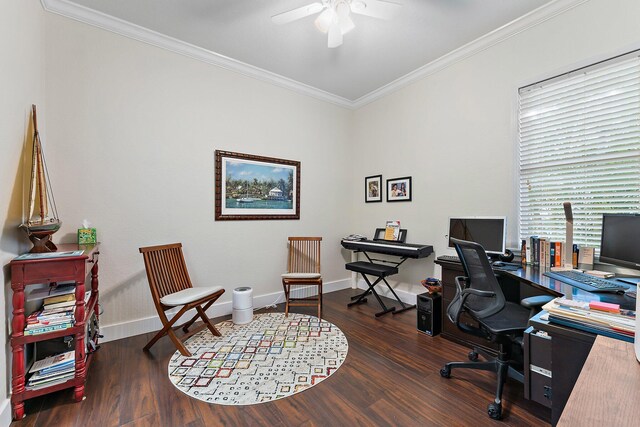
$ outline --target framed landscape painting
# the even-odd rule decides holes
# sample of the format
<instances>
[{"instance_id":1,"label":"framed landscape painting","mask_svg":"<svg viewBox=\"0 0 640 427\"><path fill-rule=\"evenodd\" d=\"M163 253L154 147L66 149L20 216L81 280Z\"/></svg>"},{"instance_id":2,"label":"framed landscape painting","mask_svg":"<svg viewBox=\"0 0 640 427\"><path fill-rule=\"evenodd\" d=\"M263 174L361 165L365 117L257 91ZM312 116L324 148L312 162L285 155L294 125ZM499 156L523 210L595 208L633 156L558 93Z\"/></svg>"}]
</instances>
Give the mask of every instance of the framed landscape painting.
<instances>
[{"instance_id":1,"label":"framed landscape painting","mask_svg":"<svg viewBox=\"0 0 640 427\"><path fill-rule=\"evenodd\" d=\"M365 177L365 203L378 202L382 202L382 175L377 175L373 176Z\"/></svg>"},{"instance_id":2,"label":"framed landscape painting","mask_svg":"<svg viewBox=\"0 0 640 427\"><path fill-rule=\"evenodd\" d=\"M226 151L215 150L215 220L250 220L283 219L300 219L300 162Z\"/></svg>"},{"instance_id":3,"label":"framed landscape painting","mask_svg":"<svg viewBox=\"0 0 640 427\"><path fill-rule=\"evenodd\" d=\"M411 177L401 177L403 178L387 179L387 202L406 201L411 201L412 199L411 193L412 193Z\"/></svg>"}]
</instances>

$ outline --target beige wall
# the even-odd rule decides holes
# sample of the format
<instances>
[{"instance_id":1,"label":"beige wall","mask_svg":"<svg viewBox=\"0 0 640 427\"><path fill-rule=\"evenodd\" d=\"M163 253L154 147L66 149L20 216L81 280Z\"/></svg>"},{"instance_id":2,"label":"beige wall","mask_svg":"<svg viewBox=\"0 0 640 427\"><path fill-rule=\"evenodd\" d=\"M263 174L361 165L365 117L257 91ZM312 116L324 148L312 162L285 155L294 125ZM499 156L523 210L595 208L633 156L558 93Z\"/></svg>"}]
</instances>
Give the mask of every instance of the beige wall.
<instances>
[{"instance_id":1,"label":"beige wall","mask_svg":"<svg viewBox=\"0 0 640 427\"><path fill-rule=\"evenodd\" d=\"M408 240L434 244L437 256L448 252L446 238L449 216L463 215L484 216L505 214L508 218L508 247L517 247L517 88L635 48L640 48L640 2L592 0L476 54L395 93L356 111L353 125L355 149L364 157L353 169L352 187L359 190L363 176L382 173L384 179L409 175L413 177L414 192L412 203L354 204L353 215L361 220L354 232L366 233L387 219L398 219L409 231ZM420 292L419 280L427 276L438 275L440 270L430 262L408 262L400 274L398 289Z\"/></svg>"},{"instance_id":2,"label":"beige wall","mask_svg":"<svg viewBox=\"0 0 640 427\"><path fill-rule=\"evenodd\" d=\"M107 327L155 316L138 247L182 241L192 279L195 285L218 284L228 289L221 301L230 301L235 286L253 286L255 297L281 292L280 274L285 271L287 235L319 235L324 238L322 266L325 284L345 279L344 260L338 244L340 237L349 231L350 175L349 164L351 111L55 15L47 15L47 120L49 135L49 161L59 212L64 224L57 238L72 242L83 219L89 219L97 229L101 246L101 299L104 309L102 324ZM214 152L219 149L301 161L301 219L297 221L214 221ZM274 303L275 295L266 299Z\"/></svg>"},{"instance_id":3,"label":"beige wall","mask_svg":"<svg viewBox=\"0 0 640 427\"><path fill-rule=\"evenodd\" d=\"M11 348L8 343L9 325L8 320L11 314L11 299L10 274L8 268L9 261L28 247L25 236L17 227L21 222L22 211L21 206L22 184L22 152L25 138L30 141L28 127L32 102L43 108L45 99L44 74L44 13L39 3L33 1L11 0L2 2L0 17L0 212L0 262L3 267L2 273L4 288L4 292L0 293L0 318L5 319L4 327L0 329L0 342L5 343L5 351L0 351L0 425L8 425L11 417L9 401ZM43 134L47 133L43 127Z\"/></svg>"},{"instance_id":4,"label":"beige wall","mask_svg":"<svg viewBox=\"0 0 640 427\"><path fill-rule=\"evenodd\" d=\"M26 239L16 228L21 219L21 155L31 102L39 103L44 141L63 227L55 241L74 241L76 229L86 217L97 227L102 246L101 283L104 325L125 334L137 333L133 326L153 316L138 246L175 241L183 242L193 282L222 284L229 290L224 301L229 301L234 286L253 285L255 294L267 297L280 291L279 276L285 264L286 235L323 235L323 273L327 282L340 284L348 277L342 265L348 255L339 249L338 238L352 232L368 234L389 219L399 219L409 231L409 241L433 243L438 254L445 253L447 220L450 215L508 215L510 245L517 243L516 204L516 114L517 87L640 46L640 3L630 0L593 0L451 66L385 98L353 112L51 14L44 14L36 1L9 0L0 14L0 140L1 212L0 256L3 264L27 248ZM213 222L213 150L223 149L302 161L301 221L245 222ZM363 177L381 173L384 179L412 175L414 190L412 203L363 204ZM431 260L424 262L408 261L401 274L398 288L419 293L418 280L437 273ZM2 359L0 401L7 407L8 366ZM4 269L5 290L0 315L8 319L9 275ZM0 333L6 343L8 325Z\"/></svg>"}]
</instances>

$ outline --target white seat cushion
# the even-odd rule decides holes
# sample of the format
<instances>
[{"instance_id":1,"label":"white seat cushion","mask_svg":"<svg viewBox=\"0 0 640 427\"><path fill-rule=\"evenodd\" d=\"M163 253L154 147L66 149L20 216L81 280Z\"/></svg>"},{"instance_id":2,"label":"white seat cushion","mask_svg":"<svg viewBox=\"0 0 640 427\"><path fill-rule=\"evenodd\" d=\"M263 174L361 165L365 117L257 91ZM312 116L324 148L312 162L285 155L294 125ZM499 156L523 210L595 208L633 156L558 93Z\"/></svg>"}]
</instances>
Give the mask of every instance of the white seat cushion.
<instances>
[{"instance_id":1,"label":"white seat cushion","mask_svg":"<svg viewBox=\"0 0 640 427\"><path fill-rule=\"evenodd\" d=\"M165 296L160 299L161 303L166 306L175 306L184 305L213 294L223 289L221 286L216 286L212 287L197 287L185 289Z\"/></svg>"},{"instance_id":2,"label":"white seat cushion","mask_svg":"<svg viewBox=\"0 0 640 427\"><path fill-rule=\"evenodd\" d=\"M285 273L280 276L284 279L309 279L320 278L322 274L318 273Z\"/></svg>"}]
</instances>

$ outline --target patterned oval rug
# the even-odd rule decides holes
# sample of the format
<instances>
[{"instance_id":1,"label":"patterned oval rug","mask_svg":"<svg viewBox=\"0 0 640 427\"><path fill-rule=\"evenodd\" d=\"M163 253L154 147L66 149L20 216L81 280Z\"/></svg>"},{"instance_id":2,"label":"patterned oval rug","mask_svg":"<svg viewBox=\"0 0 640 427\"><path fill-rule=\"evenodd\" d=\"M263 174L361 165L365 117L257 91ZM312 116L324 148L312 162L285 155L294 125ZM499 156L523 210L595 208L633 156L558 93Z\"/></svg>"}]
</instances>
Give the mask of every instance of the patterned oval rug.
<instances>
[{"instance_id":1,"label":"patterned oval rug","mask_svg":"<svg viewBox=\"0 0 640 427\"><path fill-rule=\"evenodd\" d=\"M235 325L229 320L215 325L223 336L215 337L206 329L190 338L185 344L193 356L187 358L176 351L169 362L168 370L170 379L177 388L191 397L207 402L226 405L247 405L261 403L283 398L302 391L319 383L335 372L345 360L348 350L347 339L340 329L331 323L313 316L290 313L287 319L283 313L256 314L253 321L244 325Z\"/></svg>"}]
</instances>

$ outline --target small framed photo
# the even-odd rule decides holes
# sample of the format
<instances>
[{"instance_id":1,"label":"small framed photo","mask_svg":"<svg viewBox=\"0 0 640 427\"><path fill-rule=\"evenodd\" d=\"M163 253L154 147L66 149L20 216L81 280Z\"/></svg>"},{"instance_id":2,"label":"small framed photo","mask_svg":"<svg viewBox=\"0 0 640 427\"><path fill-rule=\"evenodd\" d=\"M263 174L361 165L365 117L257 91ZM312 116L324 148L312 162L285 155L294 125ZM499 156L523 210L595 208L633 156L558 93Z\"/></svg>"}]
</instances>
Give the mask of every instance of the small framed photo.
<instances>
[{"instance_id":1,"label":"small framed photo","mask_svg":"<svg viewBox=\"0 0 640 427\"><path fill-rule=\"evenodd\" d=\"M412 196L411 177L403 177L401 178L387 179L387 202L408 201L412 201Z\"/></svg>"},{"instance_id":2,"label":"small framed photo","mask_svg":"<svg viewBox=\"0 0 640 427\"><path fill-rule=\"evenodd\" d=\"M382 175L377 175L373 176L365 177L365 203L378 202L382 202Z\"/></svg>"}]
</instances>

